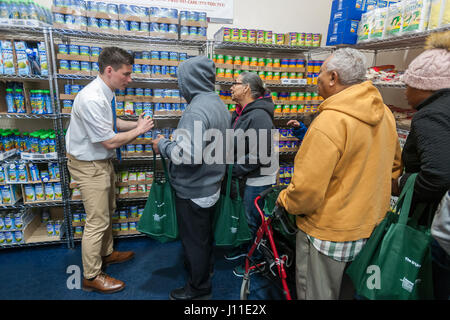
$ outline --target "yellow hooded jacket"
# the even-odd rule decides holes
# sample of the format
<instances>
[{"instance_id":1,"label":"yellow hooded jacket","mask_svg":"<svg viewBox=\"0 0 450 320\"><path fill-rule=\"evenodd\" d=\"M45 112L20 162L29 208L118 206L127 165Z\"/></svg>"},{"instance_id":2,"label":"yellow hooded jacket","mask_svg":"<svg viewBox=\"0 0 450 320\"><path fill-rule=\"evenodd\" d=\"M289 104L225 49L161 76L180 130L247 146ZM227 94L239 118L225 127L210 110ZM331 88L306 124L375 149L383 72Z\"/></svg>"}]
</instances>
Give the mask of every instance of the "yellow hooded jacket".
<instances>
[{"instance_id":1,"label":"yellow hooded jacket","mask_svg":"<svg viewBox=\"0 0 450 320\"><path fill-rule=\"evenodd\" d=\"M369 237L375 227L384 217L390 206L391 180L399 177L402 169L401 160L401 153L394 116L384 103L378 90L368 81L349 87L325 100L319 107L320 113L310 126L295 159L293 177L288 187L279 194L279 202L290 214L297 215L296 220L298 228L315 238L337 242L353 241Z\"/></svg>"}]
</instances>

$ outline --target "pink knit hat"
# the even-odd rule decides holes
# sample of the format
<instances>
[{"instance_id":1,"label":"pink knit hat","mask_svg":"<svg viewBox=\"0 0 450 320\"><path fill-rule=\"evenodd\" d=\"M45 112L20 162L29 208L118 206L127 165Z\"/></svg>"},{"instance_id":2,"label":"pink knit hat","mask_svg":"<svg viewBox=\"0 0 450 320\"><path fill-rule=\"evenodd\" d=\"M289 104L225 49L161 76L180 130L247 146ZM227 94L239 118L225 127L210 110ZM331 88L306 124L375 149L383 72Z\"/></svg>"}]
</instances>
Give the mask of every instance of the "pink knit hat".
<instances>
[{"instance_id":1,"label":"pink knit hat","mask_svg":"<svg viewBox=\"0 0 450 320\"><path fill-rule=\"evenodd\" d=\"M403 77L403 81L409 86L417 89L434 91L446 88L450 88L450 52L445 49L433 49L425 51L413 60L410 64Z\"/></svg>"},{"instance_id":2,"label":"pink knit hat","mask_svg":"<svg viewBox=\"0 0 450 320\"><path fill-rule=\"evenodd\" d=\"M411 87L418 89L435 91L441 89L450 88L450 31L445 31L443 32L433 33L427 37L426 42L425 51L413 60L410 64L403 77L404 82Z\"/></svg>"}]
</instances>

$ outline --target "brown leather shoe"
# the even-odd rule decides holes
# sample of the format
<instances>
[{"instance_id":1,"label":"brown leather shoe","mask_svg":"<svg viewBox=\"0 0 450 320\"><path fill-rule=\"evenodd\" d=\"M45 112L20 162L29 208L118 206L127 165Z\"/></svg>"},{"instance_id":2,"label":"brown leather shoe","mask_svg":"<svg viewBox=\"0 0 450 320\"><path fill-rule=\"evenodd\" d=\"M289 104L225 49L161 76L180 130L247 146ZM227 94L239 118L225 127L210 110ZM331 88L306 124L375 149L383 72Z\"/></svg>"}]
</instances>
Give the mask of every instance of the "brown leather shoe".
<instances>
[{"instance_id":1,"label":"brown leather shoe","mask_svg":"<svg viewBox=\"0 0 450 320\"><path fill-rule=\"evenodd\" d=\"M133 258L135 254L131 251L119 252L121 251L113 251L111 255L102 258L102 266L103 268L111 264L120 263L127 261Z\"/></svg>"},{"instance_id":2,"label":"brown leather shoe","mask_svg":"<svg viewBox=\"0 0 450 320\"><path fill-rule=\"evenodd\" d=\"M83 284L82 286L84 291L89 291L87 292L95 291L106 294L110 293L114 293L123 290L125 287L125 283L119 280L113 278L102 272L92 280L88 280L83 277Z\"/></svg>"}]
</instances>

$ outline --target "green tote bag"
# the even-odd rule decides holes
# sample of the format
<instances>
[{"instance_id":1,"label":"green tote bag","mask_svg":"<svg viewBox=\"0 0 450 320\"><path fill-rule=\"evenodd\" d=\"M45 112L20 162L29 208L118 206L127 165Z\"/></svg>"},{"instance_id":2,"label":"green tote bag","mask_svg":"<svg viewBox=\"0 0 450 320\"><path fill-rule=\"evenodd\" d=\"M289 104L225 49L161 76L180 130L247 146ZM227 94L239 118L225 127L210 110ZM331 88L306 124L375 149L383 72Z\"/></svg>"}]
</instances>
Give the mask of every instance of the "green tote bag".
<instances>
[{"instance_id":1,"label":"green tote bag","mask_svg":"<svg viewBox=\"0 0 450 320\"><path fill-rule=\"evenodd\" d=\"M215 244L218 246L230 246L235 247L251 240L251 233L247 221L244 204L239 193L239 187L238 182L236 182L237 194L237 199L232 199L230 196L232 181L232 165L228 165L228 173L226 190L226 194L220 196L215 212L214 230Z\"/></svg>"},{"instance_id":2,"label":"green tote bag","mask_svg":"<svg viewBox=\"0 0 450 320\"><path fill-rule=\"evenodd\" d=\"M376 228L364 247L349 267L346 272L352 280L358 294L366 298L376 300L400 300L433 299L433 293L431 273L431 259L430 244L431 238L429 226L419 226L417 222L422 214L426 212L425 206L421 204L417 205L412 217L408 218L410 210L416 174L412 174L409 178L397 202L396 213L388 212L385 218Z\"/></svg>"},{"instance_id":3,"label":"green tote bag","mask_svg":"<svg viewBox=\"0 0 450 320\"><path fill-rule=\"evenodd\" d=\"M155 177L142 215L137 226L137 230L163 243L178 239L178 229L175 202L175 195L170 183L165 161L163 158L162 163L164 171L165 180L164 182ZM156 156L155 154L153 159L154 167L156 169Z\"/></svg>"}]
</instances>

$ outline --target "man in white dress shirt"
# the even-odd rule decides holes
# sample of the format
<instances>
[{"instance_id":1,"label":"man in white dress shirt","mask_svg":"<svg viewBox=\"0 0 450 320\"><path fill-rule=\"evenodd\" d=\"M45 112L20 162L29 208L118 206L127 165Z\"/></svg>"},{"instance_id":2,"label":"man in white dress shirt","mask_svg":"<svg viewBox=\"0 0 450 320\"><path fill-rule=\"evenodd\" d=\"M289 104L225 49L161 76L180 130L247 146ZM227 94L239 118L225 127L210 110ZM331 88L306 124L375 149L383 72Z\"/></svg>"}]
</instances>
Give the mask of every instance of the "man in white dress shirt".
<instances>
[{"instance_id":1,"label":"man in white dress shirt","mask_svg":"<svg viewBox=\"0 0 450 320\"><path fill-rule=\"evenodd\" d=\"M106 275L103 271L108 264L124 262L133 258L134 252L121 252L113 250L113 242L111 217L116 207L115 200L115 175L112 160L116 155L120 159L120 147L127 144L139 136L152 129L154 125L152 119L147 116L140 115L138 121L125 121L116 117L115 110L116 101L114 92L118 89L124 90L131 81L132 66L134 62L134 57L121 48L113 47L107 47L102 50L98 60L100 75L79 92L74 101L71 118L66 137L66 145L69 172L80 189L86 214L86 221L82 241L82 256L84 276L83 283L83 289L87 291L97 291L103 293L111 293L120 291L126 286L123 282Z\"/></svg>"}]
</instances>

